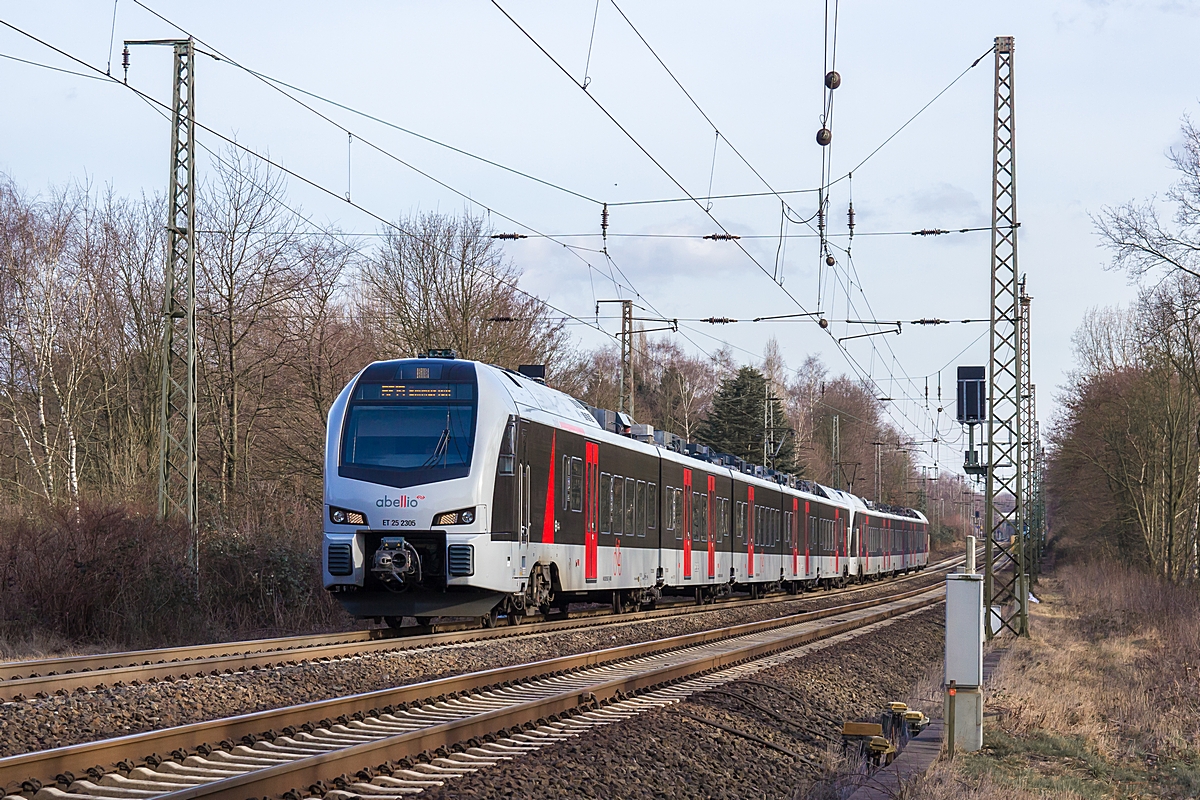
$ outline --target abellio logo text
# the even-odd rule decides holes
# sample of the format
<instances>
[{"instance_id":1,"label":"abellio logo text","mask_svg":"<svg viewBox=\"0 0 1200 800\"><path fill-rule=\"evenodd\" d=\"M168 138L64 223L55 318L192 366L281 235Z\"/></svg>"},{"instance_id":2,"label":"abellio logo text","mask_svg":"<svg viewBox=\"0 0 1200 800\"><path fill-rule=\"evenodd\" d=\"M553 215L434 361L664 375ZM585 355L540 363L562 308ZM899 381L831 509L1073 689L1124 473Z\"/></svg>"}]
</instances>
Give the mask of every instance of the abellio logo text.
<instances>
[{"instance_id":1,"label":"abellio logo text","mask_svg":"<svg viewBox=\"0 0 1200 800\"><path fill-rule=\"evenodd\" d=\"M419 500L423 500L424 496L411 497L404 495L397 498L391 498L386 496L376 500L376 506L382 508L417 508Z\"/></svg>"}]
</instances>

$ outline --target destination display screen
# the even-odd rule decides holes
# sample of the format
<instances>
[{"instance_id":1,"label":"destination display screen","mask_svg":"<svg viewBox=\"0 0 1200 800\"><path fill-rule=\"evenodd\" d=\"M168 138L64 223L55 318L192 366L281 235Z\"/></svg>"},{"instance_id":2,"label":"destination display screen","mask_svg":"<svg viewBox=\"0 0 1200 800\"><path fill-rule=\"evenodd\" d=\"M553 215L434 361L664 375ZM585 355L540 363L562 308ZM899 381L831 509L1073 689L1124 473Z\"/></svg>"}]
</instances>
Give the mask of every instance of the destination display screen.
<instances>
[{"instance_id":1,"label":"destination display screen","mask_svg":"<svg viewBox=\"0 0 1200 800\"><path fill-rule=\"evenodd\" d=\"M474 400L473 384L453 383L434 383L423 381L408 383L360 384L355 400Z\"/></svg>"}]
</instances>

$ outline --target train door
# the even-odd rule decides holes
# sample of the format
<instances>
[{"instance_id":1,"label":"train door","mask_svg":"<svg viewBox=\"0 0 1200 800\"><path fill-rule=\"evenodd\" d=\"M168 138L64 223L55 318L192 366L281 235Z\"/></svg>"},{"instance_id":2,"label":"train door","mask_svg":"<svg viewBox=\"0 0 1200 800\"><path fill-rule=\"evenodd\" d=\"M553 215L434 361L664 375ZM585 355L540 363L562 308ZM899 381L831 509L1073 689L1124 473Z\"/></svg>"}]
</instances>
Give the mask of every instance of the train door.
<instances>
[{"instance_id":1,"label":"train door","mask_svg":"<svg viewBox=\"0 0 1200 800\"><path fill-rule=\"evenodd\" d=\"M599 486L598 443L585 442L584 502L585 514L585 582L594 583L598 580L598 533L599 511Z\"/></svg>"},{"instance_id":2,"label":"train door","mask_svg":"<svg viewBox=\"0 0 1200 800\"><path fill-rule=\"evenodd\" d=\"M531 512L531 496L532 474L528 451L529 433L528 425L522 421L519 426L516 454L516 516L517 524L514 560L520 577L526 577L529 573L530 539L533 522Z\"/></svg>"},{"instance_id":3,"label":"train door","mask_svg":"<svg viewBox=\"0 0 1200 800\"><path fill-rule=\"evenodd\" d=\"M693 500L692 495L693 485L692 470L685 468L683 474L683 574L684 579L692 579L692 530L693 516L692 512Z\"/></svg>"},{"instance_id":4,"label":"train door","mask_svg":"<svg viewBox=\"0 0 1200 800\"><path fill-rule=\"evenodd\" d=\"M862 553L863 551L862 570L865 574L870 574L871 537L870 517L864 516L862 532L863 540Z\"/></svg>"},{"instance_id":5,"label":"train door","mask_svg":"<svg viewBox=\"0 0 1200 800\"><path fill-rule=\"evenodd\" d=\"M808 578L811 573L810 540L810 532L811 510L810 501L806 500L805 504L803 522L803 542L805 558L805 577Z\"/></svg>"},{"instance_id":6,"label":"train door","mask_svg":"<svg viewBox=\"0 0 1200 800\"><path fill-rule=\"evenodd\" d=\"M792 562L792 577L795 578L799 577L799 503L798 498L793 498L792 507L792 511L789 520L789 530L788 532L791 550Z\"/></svg>"},{"instance_id":7,"label":"train door","mask_svg":"<svg viewBox=\"0 0 1200 800\"><path fill-rule=\"evenodd\" d=\"M841 551L839 547L840 529L841 523L840 508L834 508L833 534L834 570L835 576L840 575L841 569Z\"/></svg>"},{"instance_id":8,"label":"train door","mask_svg":"<svg viewBox=\"0 0 1200 800\"><path fill-rule=\"evenodd\" d=\"M714 542L716 531L713 524L716 520L716 514L713 505L716 495L716 480L714 476L708 475L708 493L704 499L704 527L708 536L708 578L711 582L716 576L716 542Z\"/></svg>"},{"instance_id":9,"label":"train door","mask_svg":"<svg viewBox=\"0 0 1200 800\"><path fill-rule=\"evenodd\" d=\"M755 539L756 534L754 493L755 487L747 486L747 520L746 524L747 530L747 577L754 577Z\"/></svg>"}]
</instances>

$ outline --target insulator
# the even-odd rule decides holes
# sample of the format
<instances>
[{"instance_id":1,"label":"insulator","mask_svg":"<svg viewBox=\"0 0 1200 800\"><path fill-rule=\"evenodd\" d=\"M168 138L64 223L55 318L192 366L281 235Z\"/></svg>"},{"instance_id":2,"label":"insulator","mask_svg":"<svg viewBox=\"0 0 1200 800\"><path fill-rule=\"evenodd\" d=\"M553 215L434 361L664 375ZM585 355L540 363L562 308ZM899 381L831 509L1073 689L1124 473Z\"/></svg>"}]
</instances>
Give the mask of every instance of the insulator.
<instances>
[{"instance_id":1,"label":"insulator","mask_svg":"<svg viewBox=\"0 0 1200 800\"><path fill-rule=\"evenodd\" d=\"M728 241L740 239L739 235L724 233L713 234L705 235L703 238L707 240L715 240Z\"/></svg>"},{"instance_id":2,"label":"insulator","mask_svg":"<svg viewBox=\"0 0 1200 800\"><path fill-rule=\"evenodd\" d=\"M848 209L848 228L852 234L855 227L855 213L852 201L850 201Z\"/></svg>"},{"instance_id":3,"label":"insulator","mask_svg":"<svg viewBox=\"0 0 1200 800\"><path fill-rule=\"evenodd\" d=\"M829 326L828 320L822 317L818 322L819 326L823 329L827 329Z\"/></svg>"},{"instance_id":4,"label":"insulator","mask_svg":"<svg viewBox=\"0 0 1200 800\"><path fill-rule=\"evenodd\" d=\"M514 240L527 238L527 235L517 233L500 233L491 235L491 239L508 240Z\"/></svg>"},{"instance_id":5,"label":"insulator","mask_svg":"<svg viewBox=\"0 0 1200 800\"><path fill-rule=\"evenodd\" d=\"M606 233L609 223L609 213L606 202L602 209L602 216L601 223L602 233Z\"/></svg>"},{"instance_id":6,"label":"insulator","mask_svg":"<svg viewBox=\"0 0 1200 800\"><path fill-rule=\"evenodd\" d=\"M824 81L825 85L829 90L834 90L840 87L841 83L841 78L839 73L835 71L831 71L826 74Z\"/></svg>"},{"instance_id":7,"label":"insulator","mask_svg":"<svg viewBox=\"0 0 1200 800\"><path fill-rule=\"evenodd\" d=\"M832 132L827 128L823 127L816 133L816 140L819 145L823 147L830 144L832 137Z\"/></svg>"},{"instance_id":8,"label":"insulator","mask_svg":"<svg viewBox=\"0 0 1200 800\"><path fill-rule=\"evenodd\" d=\"M712 324L726 324L736 322L738 321L735 319L724 317L712 317L700 320L700 321Z\"/></svg>"},{"instance_id":9,"label":"insulator","mask_svg":"<svg viewBox=\"0 0 1200 800\"><path fill-rule=\"evenodd\" d=\"M949 230L937 229L921 229L921 230L912 232L911 235L918 236L935 236L949 233Z\"/></svg>"},{"instance_id":10,"label":"insulator","mask_svg":"<svg viewBox=\"0 0 1200 800\"><path fill-rule=\"evenodd\" d=\"M828 266L834 266L836 262L834 256L831 254L827 254L825 259Z\"/></svg>"}]
</instances>

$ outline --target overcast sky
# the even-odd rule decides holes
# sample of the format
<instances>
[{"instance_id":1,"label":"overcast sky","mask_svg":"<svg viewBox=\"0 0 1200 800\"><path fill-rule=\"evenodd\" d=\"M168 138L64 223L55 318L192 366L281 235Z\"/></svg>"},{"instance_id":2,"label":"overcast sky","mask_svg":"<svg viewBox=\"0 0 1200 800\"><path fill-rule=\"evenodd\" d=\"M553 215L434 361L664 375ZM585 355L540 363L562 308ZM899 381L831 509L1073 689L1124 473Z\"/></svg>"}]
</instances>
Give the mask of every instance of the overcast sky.
<instances>
[{"instance_id":1,"label":"overcast sky","mask_svg":"<svg viewBox=\"0 0 1200 800\"><path fill-rule=\"evenodd\" d=\"M291 179L288 200L321 224L364 234L380 230L375 219L335 198L343 196L388 220L425 210L488 212L497 230L586 235L505 243L528 289L567 313L595 321L594 300L635 295L648 316L753 318L801 311L765 272L782 272L784 288L807 310L825 312L837 337L864 331L842 319L987 318L989 311L989 235L986 231L937 237L866 235L929 228L957 229L990 225L993 58L989 55L853 174L857 224L852 263L844 254L818 297L818 245L807 225L790 223L781 248L778 198L714 200L710 212L726 229L747 237L738 243L630 234L710 234L719 228L695 203L611 207L607 261L599 252L567 250L561 242L599 250L600 202L680 197L679 189L574 82L589 76L588 92L692 195L724 194L765 191L765 186L722 140L713 158L714 132L609 2L499 2L571 75L563 74L492 2L186 2L147 0L147 5L241 65L569 189L583 198L535 183L330 106L307 101L351 131L460 193L364 145L231 64L201 58L196 71L197 119L334 192L330 195ZM846 0L839 12L832 174L852 169L991 46L995 35L1014 35L1018 150L1019 264L1033 297L1033 370L1043 422L1071 364L1070 336L1089 307L1127 302L1136 290L1111 271L1088 216L1106 206L1163 192L1174 179L1165 155L1179 140L1179 122L1200 101L1200 4L1184 2L898 2ZM820 183L820 123L825 30L823 2L617 2L725 137L775 190L808 189ZM124 88L0 59L0 169L33 192L84 178L126 194L162 192L166 181L169 127L149 105ZM913 437L928 439L934 418L944 446L932 450L955 472L963 459L953 409L954 366L987 363L987 326L955 324L845 342L850 358L892 398L891 414ZM178 37L181 33L131 0L118 0L112 49L113 2L3 2L0 18L94 65L120 76L121 40ZM819 353L832 372L856 374L845 353L815 323L747 323L718 326L686 321L678 338L688 348L713 352L728 341L739 360L754 361L774 334L791 366ZM128 82L167 104L171 99L169 48L135 48ZM0 53L74 70L80 67L7 28L0 28ZM831 190L831 230L844 235L850 181ZM815 194L786 195L796 215L815 213ZM599 345L602 335L574 324L582 345ZM946 412L934 408L939 371ZM220 141L202 131L199 142L217 149Z\"/></svg>"}]
</instances>

